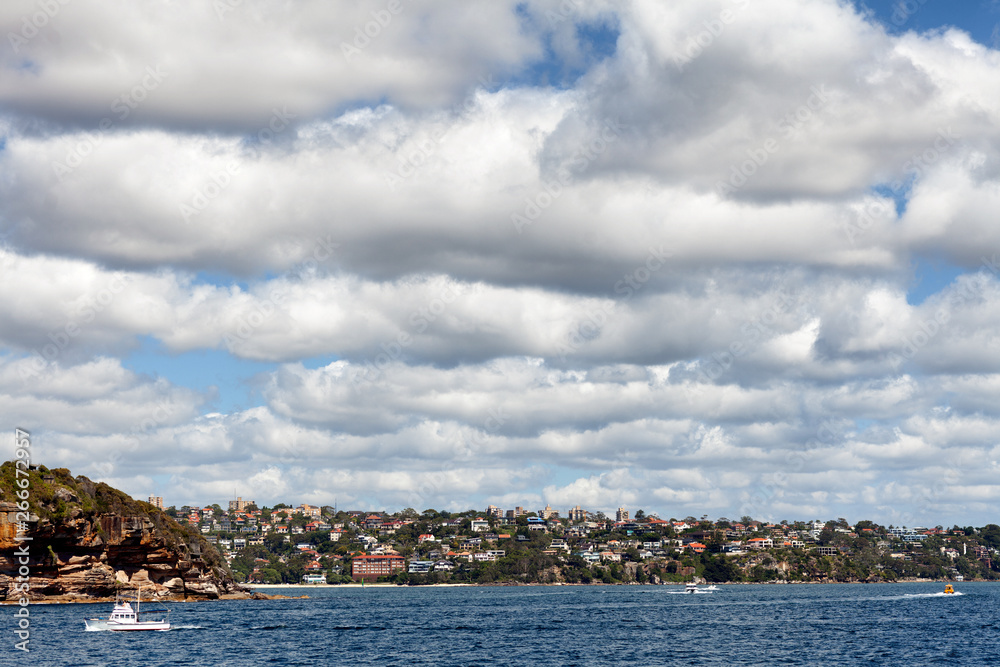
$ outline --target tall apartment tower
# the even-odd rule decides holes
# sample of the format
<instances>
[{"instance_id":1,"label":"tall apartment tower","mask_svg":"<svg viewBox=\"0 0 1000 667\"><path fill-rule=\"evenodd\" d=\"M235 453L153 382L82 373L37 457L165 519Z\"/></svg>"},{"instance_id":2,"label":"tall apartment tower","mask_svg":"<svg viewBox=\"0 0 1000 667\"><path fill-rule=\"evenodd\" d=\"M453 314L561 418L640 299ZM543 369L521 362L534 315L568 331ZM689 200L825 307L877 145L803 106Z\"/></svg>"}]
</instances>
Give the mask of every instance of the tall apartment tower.
<instances>
[{"instance_id":1,"label":"tall apartment tower","mask_svg":"<svg viewBox=\"0 0 1000 667\"><path fill-rule=\"evenodd\" d=\"M238 499L229 501L229 510L234 511L242 511L249 505L253 504L255 503L251 500L244 501L241 496L236 498Z\"/></svg>"},{"instance_id":2,"label":"tall apartment tower","mask_svg":"<svg viewBox=\"0 0 1000 667\"><path fill-rule=\"evenodd\" d=\"M580 505L578 505L568 511L568 517L570 521L575 523L580 522L586 521L586 511L582 509Z\"/></svg>"},{"instance_id":3,"label":"tall apartment tower","mask_svg":"<svg viewBox=\"0 0 1000 667\"><path fill-rule=\"evenodd\" d=\"M154 506L159 509L163 509L163 501L162 497L150 495L148 501L148 502Z\"/></svg>"},{"instance_id":4,"label":"tall apartment tower","mask_svg":"<svg viewBox=\"0 0 1000 667\"><path fill-rule=\"evenodd\" d=\"M629 511L621 507L618 507L616 515L616 522L625 522L629 521Z\"/></svg>"}]
</instances>

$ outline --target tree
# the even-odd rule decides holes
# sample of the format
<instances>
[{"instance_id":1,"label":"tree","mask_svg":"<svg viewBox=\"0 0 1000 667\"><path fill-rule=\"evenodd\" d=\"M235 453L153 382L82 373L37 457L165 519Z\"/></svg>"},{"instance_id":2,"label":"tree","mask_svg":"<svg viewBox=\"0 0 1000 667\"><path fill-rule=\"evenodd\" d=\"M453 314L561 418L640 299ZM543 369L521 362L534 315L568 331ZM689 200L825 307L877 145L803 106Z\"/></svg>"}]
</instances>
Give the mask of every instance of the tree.
<instances>
[{"instance_id":1,"label":"tree","mask_svg":"<svg viewBox=\"0 0 1000 667\"><path fill-rule=\"evenodd\" d=\"M703 576L707 581L720 583L723 582L740 581L742 578L740 570L732 561L723 556L712 557L704 558L704 565Z\"/></svg>"},{"instance_id":2,"label":"tree","mask_svg":"<svg viewBox=\"0 0 1000 667\"><path fill-rule=\"evenodd\" d=\"M266 584L278 584L282 583L282 578L278 571L270 567L261 570L259 575L262 582Z\"/></svg>"},{"instance_id":3,"label":"tree","mask_svg":"<svg viewBox=\"0 0 1000 667\"><path fill-rule=\"evenodd\" d=\"M645 519L646 518L646 514L643 509L638 509L635 513L634 517L635 521L641 521Z\"/></svg>"}]
</instances>

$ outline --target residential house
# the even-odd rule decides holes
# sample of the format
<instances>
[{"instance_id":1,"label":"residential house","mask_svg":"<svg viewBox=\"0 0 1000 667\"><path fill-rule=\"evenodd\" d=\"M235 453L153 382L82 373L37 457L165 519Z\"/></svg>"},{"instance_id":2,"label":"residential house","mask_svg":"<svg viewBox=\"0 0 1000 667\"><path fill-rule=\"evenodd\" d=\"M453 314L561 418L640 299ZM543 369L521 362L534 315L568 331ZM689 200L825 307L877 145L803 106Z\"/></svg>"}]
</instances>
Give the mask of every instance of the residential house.
<instances>
[{"instance_id":1,"label":"residential house","mask_svg":"<svg viewBox=\"0 0 1000 667\"><path fill-rule=\"evenodd\" d=\"M434 561L426 560L411 560L409 563L408 572L420 574L431 572L434 567Z\"/></svg>"},{"instance_id":2,"label":"residential house","mask_svg":"<svg viewBox=\"0 0 1000 667\"><path fill-rule=\"evenodd\" d=\"M295 508L294 513L304 515L304 516L318 519L321 515L321 509L320 507L307 504L301 504L299 507Z\"/></svg>"},{"instance_id":3,"label":"residential house","mask_svg":"<svg viewBox=\"0 0 1000 667\"><path fill-rule=\"evenodd\" d=\"M568 543L563 539L553 539L550 545L550 549L562 550L568 552L570 549Z\"/></svg>"}]
</instances>

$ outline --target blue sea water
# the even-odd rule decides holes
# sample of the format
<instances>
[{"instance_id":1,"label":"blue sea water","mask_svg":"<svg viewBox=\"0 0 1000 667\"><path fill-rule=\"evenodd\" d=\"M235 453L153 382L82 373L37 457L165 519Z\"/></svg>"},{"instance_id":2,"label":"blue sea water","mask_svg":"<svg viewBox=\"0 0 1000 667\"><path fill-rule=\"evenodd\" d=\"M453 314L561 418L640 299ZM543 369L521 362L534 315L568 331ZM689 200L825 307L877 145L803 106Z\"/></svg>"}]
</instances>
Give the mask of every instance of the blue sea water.
<instances>
[{"instance_id":1,"label":"blue sea water","mask_svg":"<svg viewBox=\"0 0 1000 667\"><path fill-rule=\"evenodd\" d=\"M106 614L112 605L32 605L30 655L13 650L13 633L9 631L0 663L35 666L284 665L474 666L485 665L981 665L1000 664L1000 583L958 583L958 595L942 595L943 584L719 586L717 591L687 595L672 586L486 587L436 588L373 587L261 590L292 595L309 594L306 600L226 601L170 604L172 631L139 633L85 632L83 618ZM3 607L6 628L13 628L11 607Z\"/></svg>"}]
</instances>

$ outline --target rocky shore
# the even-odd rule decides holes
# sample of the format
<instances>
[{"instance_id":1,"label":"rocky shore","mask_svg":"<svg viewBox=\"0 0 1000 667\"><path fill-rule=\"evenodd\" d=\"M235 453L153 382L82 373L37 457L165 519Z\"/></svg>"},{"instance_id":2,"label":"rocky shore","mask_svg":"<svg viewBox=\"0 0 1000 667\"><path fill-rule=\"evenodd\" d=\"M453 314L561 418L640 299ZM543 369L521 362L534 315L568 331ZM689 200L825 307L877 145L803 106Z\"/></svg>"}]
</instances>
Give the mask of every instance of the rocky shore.
<instances>
[{"instance_id":1,"label":"rocky shore","mask_svg":"<svg viewBox=\"0 0 1000 667\"><path fill-rule=\"evenodd\" d=\"M72 475L65 469L30 471L30 511L27 523L14 502L13 484L6 484L8 476L13 481L13 465L6 462L0 469L0 600L18 600L23 594L14 587L26 583L20 579L24 557L19 553L28 545L28 597L31 601L77 602L112 600L118 587L142 587L144 600L175 600L248 599L253 591L236 584L219 552L200 535L184 527L151 505L135 500L108 485ZM24 523L22 536L30 539L16 541L19 520Z\"/></svg>"}]
</instances>

